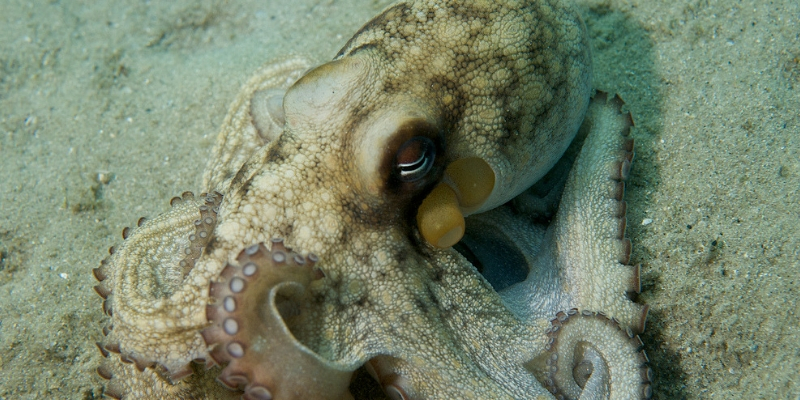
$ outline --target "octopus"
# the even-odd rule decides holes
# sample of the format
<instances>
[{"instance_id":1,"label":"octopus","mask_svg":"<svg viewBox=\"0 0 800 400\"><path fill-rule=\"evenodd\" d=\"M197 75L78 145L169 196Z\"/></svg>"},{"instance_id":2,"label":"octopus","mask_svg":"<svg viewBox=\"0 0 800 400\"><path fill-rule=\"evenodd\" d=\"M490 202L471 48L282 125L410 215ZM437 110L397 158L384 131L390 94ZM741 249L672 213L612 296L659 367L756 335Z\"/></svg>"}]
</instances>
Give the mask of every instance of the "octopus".
<instances>
[{"instance_id":1,"label":"octopus","mask_svg":"<svg viewBox=\"0 0 800 400\"><path fill-rule=\"evenodd\" d=\"M574 8L557 0L503 1L416 0L394 3L362 27L331 61L317 66L302 57L286 57L267 64L245 85L226 117L204 177L205 194L174 197L167 212L122 231L123 240L93 272L108 320L99 349L105 358L96 371L107 380L104 395L114 398L352 399L363 394L357 389L368 373L391 399L638 399L651 397L651 371L638 334L644 330L647 306L633 302L629 295L640 290L639 267L630 265L631 242L625 236L624 186L633 159L632 119L620 98L591 90L591 59L586 29Z\"/></svg>"}]
</instances>

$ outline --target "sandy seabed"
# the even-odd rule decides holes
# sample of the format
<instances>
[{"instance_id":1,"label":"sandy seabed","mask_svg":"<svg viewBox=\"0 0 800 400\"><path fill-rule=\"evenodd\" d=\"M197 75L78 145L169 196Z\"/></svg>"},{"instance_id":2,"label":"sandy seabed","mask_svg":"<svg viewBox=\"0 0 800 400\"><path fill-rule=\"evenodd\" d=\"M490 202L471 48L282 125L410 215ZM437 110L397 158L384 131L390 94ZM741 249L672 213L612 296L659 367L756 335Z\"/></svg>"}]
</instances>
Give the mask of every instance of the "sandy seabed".
<instances>
[{"instance_id":1,"label":"sandy seabed","mask_svg":"<svg viewBox=\"0 0 800 400\"><path fill-rule=\"evenodd\" d=\"M103 381L94 372L101 356L95 347L104 320L91 272L111 245L121 242L120 229L167 209L169 199L185 190L201 190L201 175L227 107L244 81L266 60L291 53L304 53L322 61L331 57L361 25L387 5L388 1L188 1L160 2L30 1L5 0L0 5L0 304L0 399L101 398ZM643 339L655 373L654 397L665 399L800 399L800 319L798 307L800 266L800 3L794 0L758 1L675 0L671 1L579 0L590 33L595 57L595 88L621 94L635 118L636 159L628 188L628 233L634 245L632 262L642 264L644 290L636 299L652 307Z\"/></svg>"}]
</instances>

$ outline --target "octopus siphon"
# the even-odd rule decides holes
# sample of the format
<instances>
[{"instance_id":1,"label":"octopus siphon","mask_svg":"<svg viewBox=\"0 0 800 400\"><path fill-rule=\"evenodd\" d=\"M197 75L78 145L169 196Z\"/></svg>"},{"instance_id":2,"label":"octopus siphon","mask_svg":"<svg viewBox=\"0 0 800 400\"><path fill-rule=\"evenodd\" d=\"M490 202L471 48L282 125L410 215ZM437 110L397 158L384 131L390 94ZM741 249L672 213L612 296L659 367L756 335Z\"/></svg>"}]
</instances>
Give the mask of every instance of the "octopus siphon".
<instances>
[{"instance_id":1,"label":"octopus siphon","mask_svg":"<svg viewBox=\"0 0 800 400\"><path fill-rule=\"evenodd\" d=\"M204 194L175 197L168 212L123 230L123 241L93 270L108 322L98 347L105 357L97 372L107 380L104 394L112 398L209 399L350 399L363 397L359 388L368 373L391 399L639 399L651 397L651 371L638 334L644 330L648 306L633 302L628 295L639 291L639 267L630 265L631 242L625 236L624 184L633 159L632 117L621 109L623 100L591 89L591 57L586 29L575 9L559 0L481 1L416 0L394 3L360 29L329 62L316 66L301 56L287 57L265 64L243 88L226 117L204 177Z\"/></svg>"}]
</instances>

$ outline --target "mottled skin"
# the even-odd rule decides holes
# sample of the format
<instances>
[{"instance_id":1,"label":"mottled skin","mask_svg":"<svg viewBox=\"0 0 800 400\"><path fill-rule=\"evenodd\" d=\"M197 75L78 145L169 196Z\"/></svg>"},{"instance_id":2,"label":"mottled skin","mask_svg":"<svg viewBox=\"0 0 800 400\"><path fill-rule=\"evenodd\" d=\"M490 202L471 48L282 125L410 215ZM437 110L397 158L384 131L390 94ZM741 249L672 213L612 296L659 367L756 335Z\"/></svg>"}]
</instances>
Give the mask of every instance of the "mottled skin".
<instances>
[{"instance_id":1,"label":"mottled skin","mask_svg":"<svg viewBox=\"0 0 800 400\"><path fill-rule=\"evenodd\" d=\"M164 398L236 396L235 392L208 391L206 373L178 382L192 370L186 364L225 347L219 324L205 308L221 304L208 290L211 282L229 282L233 268L243 268L239 252L253 244L283 237L287 248L320 258L315 268L297 276L276 272L243 293L243 300L268 292L296 303L299 310L280 329L284 311L256 309L253 315L276 321L252 332L266 347L277 335L289 343L261 358L270 375L268 391L287 397L322 396L325 388L281 373L280 362L300 364L300 370L348 383L350 372L367 363L387 392L418 399L477 398L551 398L544 385L550 321L558 311L574 308L604 311L634 333L643 329L643 309L626 298L625 291L638 290L638 270L625 265L630 245L624 241L624 210L613 190L626 177L631 157L624 138L630 122L611 106L594 152L580 157L568 181L556 221L549 226L525 223L526 214L507 216L508 225L494 223L496 235L517 236L506 245L527 254L528 279L505 290L502 297L465 257L453 249L435 249L420 238L414 219L417 207L451 161L472 156L483 158L493 169L498 183L478 212L500 207L541 178L561 158L582 122L589 101L590 59L585 30L575 11L557 1L511 2L453 2L429 0L394 4L362 28L333 60L303 74L311 64L301 59L284 59L264 68L246 85L226 120L206 176L206 189L221 194L202 199L186 195L166 214L141 224L96 272L113 326L103 346L135 364L106 364L100 374L113 378L108 394L143 398L153 385L167 388L157 393ZM411 183L398 180L393 165L399 146L416 135L433 139L438 151L433 169L423 179ZM591 381L602 387L608 380L597 373ZM258 267L283 271L268 260ZM349 393L335 392L329 398L349 397ZM511 213L506 205L492 213ZM284 289L283 280L296 289ZM197 218L208 225L195 226Z\"/></svg>"}]
</instances>

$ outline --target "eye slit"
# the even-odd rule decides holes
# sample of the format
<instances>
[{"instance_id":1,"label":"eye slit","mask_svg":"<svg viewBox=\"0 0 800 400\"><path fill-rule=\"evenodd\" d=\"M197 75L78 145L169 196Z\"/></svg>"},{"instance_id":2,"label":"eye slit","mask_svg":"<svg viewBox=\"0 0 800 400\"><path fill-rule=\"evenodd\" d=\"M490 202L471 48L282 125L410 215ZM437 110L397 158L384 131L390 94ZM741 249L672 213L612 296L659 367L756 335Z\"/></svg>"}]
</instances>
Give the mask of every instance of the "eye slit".
<instances>
[{"instance_id":1,"label":"eye slit","mask_svg":"<svg viewBox=\"0 0 800 400\"><path fill-rule=\"evenodd\" d=\"M423 136L416 136L405 142L399 149L396 155L395 164L399 179L403 182L415 182L425 177L434 165L436 154L436 147L432 140Z\"/></svg>"}]
</instances>

